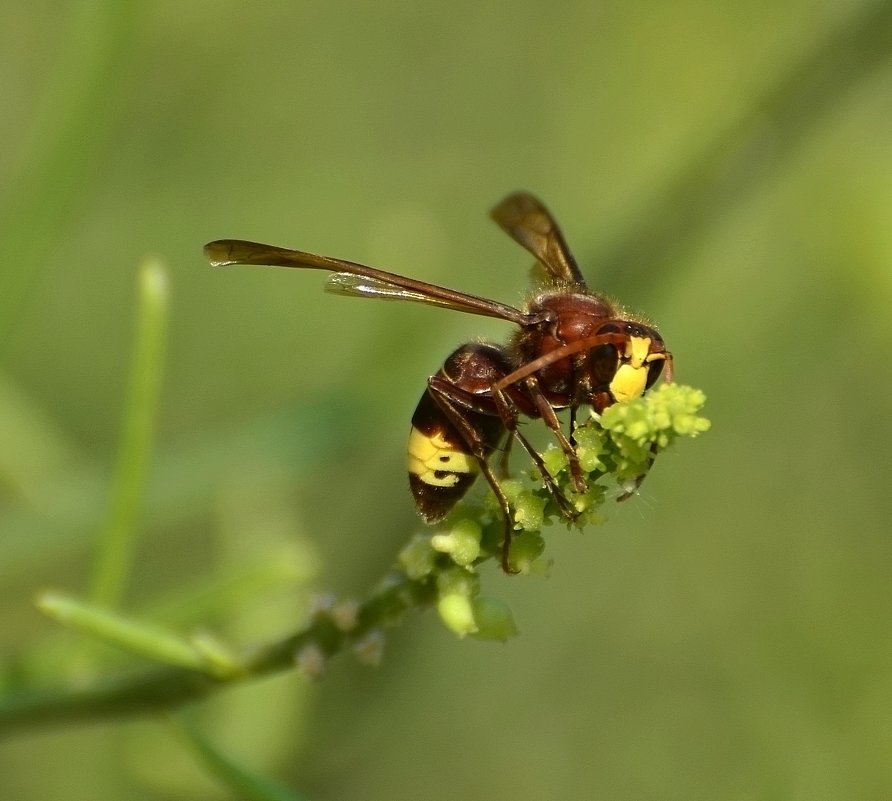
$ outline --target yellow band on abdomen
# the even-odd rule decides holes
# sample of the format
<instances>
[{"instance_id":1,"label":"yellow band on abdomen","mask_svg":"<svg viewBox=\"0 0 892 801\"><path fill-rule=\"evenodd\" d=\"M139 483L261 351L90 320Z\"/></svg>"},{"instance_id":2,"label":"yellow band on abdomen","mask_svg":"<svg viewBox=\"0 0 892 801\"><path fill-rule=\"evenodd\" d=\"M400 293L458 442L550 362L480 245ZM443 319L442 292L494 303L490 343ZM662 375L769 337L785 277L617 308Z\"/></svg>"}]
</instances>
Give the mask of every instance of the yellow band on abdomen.
<instances>
[{"instance_id":1,"label":"yellow band on abdomen","mask_svg":"<svg viewBox=\"0 0 892 801\"><path fill-rule=\"evenodd\" d=\"M440 431L428 436L412 426L407 449L408 463L408 472L416 476L424 483L432 486L445 487L455 486L463 475L471 474L477 471L478 465L474 457L447 442Z\"/></svg>"}]
</instances>

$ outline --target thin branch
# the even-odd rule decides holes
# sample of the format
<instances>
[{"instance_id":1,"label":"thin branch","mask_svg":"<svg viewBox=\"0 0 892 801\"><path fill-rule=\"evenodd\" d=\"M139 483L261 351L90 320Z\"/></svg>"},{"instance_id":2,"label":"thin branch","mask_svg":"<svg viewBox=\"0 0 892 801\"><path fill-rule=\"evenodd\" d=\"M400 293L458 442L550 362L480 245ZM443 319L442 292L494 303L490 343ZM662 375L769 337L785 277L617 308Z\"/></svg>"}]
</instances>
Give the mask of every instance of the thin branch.
<instances>
[{"instance_id":1,"label":"thin branch","mask_svg":"<svg viewBox=\"0 0 892 801\"><path fill-rule=\"evenodd\" d=\"M359 642L372 631L390 625L410 609L425 609L436 599L435 581L430 577L414 581L395 572L380 589L358 608L355 625L348 631L341 630L331 616L318 613L307 627L293 635L256 651L245 660L243 672L224 679L193 670L169 667L140 671L117 677L101 676L94 687L76 688L63 687L42 691L22 691L0 702L0 736L15 733L25 728L73 723L85 723L143 715L163 713L202 699L220 689L248 680L294 668L303 650L309 647L317 648L325 658L331 657L351 644Z\"/></svg>"}]
</instances>

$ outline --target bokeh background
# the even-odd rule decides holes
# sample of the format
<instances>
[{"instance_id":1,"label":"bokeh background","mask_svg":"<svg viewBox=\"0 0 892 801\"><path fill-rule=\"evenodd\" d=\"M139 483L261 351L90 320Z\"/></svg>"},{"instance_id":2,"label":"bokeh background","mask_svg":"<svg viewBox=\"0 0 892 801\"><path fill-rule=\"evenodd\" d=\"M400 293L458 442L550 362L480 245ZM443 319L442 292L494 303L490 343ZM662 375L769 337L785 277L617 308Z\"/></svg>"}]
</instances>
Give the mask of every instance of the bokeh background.
<instances>
[{"instance_id":1,"label":"bokeh background","mask_svg":"<svg viewBox=\"0 0 892 801\"><path fill-rule=\"evenodd\" d=\"M13 4L2 12L0 151L0 344L0 638L9 677L67 681L76 647L32 607L33 594L49 585L84 593L107 504L130 368L138 265L151 253L168 263L172 299L167 368L136 561L123 608L184 629L204 626L242 645L283 637L300 626L312 590L363 596L418 525L405 485L403 450L408 421L428 374L462 340L506 337L505 324L418 306L363 302L322 294L323 274L259 268L213 271L200 250L208 239L236 236L342 256L512 303L523 302L529 258L486 219L486 211L511 189L530 188L551 205L590 281L652 316L675 354L678 379L706 390L713 431L659 460L640 497L584 537L555 528L548 540L554 566L549 580L486 576L487 591L511 603L522 635L506 645L455 640L432 615L412 616L388 636L384 664L375 671L342 657L316 685L290 673L233 690L189 710L190 719L214 745L243 765L313 799L880 799L892 793L892 607L889 479L892 321L892 8L888 2L825 0L517 3L93 2ZM158 719L11 732L0 746L0 796L11 799L219 799L232 797Z\"/></svg>"}]
</instances>

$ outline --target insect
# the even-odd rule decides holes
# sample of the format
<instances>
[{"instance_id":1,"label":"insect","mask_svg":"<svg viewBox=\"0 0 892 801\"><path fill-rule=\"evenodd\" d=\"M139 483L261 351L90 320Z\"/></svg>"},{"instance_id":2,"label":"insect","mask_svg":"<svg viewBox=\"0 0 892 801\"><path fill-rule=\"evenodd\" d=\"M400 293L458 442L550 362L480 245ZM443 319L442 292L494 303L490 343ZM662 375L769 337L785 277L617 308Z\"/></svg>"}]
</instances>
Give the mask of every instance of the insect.
<instances>
[{"instance_id":1,"label":"insect","mask_svg":"<svg viewBox=\"0 0 892 801\"><path fill-rule=\"evenodd\" d=\"M576 513L545 467L542 458L519 428L521 417L541 419L566 455L575 491L587 490L574 445L573 432L579 408L590 407L598 414L614 403L640 397L663 373L665 381L672 381L673 360L657 330L643 319L630 314L601 293L589 290L556 222L544 205L528 192L517 192L504 199L490 213L495 222L536 258L543 274L542 286L523 309L344 260L240 240L218 240L204 246L211 265L264 265L331 270L326 288L336 294L417 302L504 320L518 326L507 345L473 342L457 348L429 381L413 415L407 449L410 487L419 513L429 524L443 519L481 474L500 503L505 524L500 561L505 572L513 572L508 556L513 530L511 507L489 458L495 451L516 441L534 462L563 516L571 521ZM569 409L569 434L565 434L556 411ZM637 484L620 495L621 501L635 491Z\"/></svg>"}]
</instances>

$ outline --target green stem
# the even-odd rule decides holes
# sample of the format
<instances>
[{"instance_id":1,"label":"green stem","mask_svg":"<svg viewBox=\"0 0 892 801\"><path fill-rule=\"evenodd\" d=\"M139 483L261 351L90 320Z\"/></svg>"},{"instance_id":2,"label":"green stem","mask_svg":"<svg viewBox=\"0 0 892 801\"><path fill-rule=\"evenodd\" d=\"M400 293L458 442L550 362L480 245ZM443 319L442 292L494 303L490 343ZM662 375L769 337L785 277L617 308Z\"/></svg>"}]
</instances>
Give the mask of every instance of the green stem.
<instances>
[{"instance_id":1,"label":"green stem","mask_svg":"<svg viewBox=\"0 0 892 801\"><path fill-rule=\"evenodd\" d=\"M248 801L307 801L307 798L271 781L258 773L247 769L216 746L195 727L181 717L172 720L173 730L205 769L227 788L234 797Z\"/></svg>"},{"instance_id":2,"label":"green stem","mask_svg":"<svg viewBox=\"0 0 892 801\"><path fill-rule=\"evenodd\" d=\"M258 650L243 661L244 672L226 677L215 677L199 671L174 667L165 667L118 677L102 677L98 686L90 688L61 688L45 691L21 692L0 702L0 735L13 733L27 727L46 726L121 718L143 714L159 714L201 699L225 686L294 668L296 659L305 648L314 647L327 659L373 631L391 625L410 609L423 609L433 604L436 598L435 580L428 578L415 581L395 572L358 610L356 625L347 632L338 628L329 616L322 614L316 616L307 627L287 638Z\"/></svg>"},{"instance_id":3,"label":"green stem","mask_svg":"<svg viewBox=\"0 0 892 801\"><path fill-rule=\"evenodd\" d=\"M168 304L167 279L162 264L148 259L139 269L139 307L127 405L125 409L122 434L107 516L99 537L97 559L91 586L90 599L97 604L112 609L118 605L130 572L135 544L136 525L150 462L153 436L162 383Z\"/></svg>"}]
</instances>

